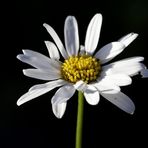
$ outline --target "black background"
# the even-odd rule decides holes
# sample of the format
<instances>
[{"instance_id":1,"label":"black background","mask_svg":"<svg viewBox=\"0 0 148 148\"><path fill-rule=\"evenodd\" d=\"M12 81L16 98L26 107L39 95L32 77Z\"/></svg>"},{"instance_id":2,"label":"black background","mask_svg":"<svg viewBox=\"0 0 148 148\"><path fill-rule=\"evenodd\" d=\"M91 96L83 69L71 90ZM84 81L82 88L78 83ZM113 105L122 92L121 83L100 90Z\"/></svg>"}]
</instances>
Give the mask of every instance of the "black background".
<instances>
[{"instance_id":1,"label":"black background","mask_svg":"<svg viewBox=\"0 0 148 148\"><path fill-rule=\"evenodd\" d=\"M20 0L11 2L6 2L2 5L1 38L1 86L0 109L0 147L5 148L13 147L26 148L56 148L60 147L69 148L74 148L75 142L75 133L77 106L77 93L68 101L68 105L64 117L60 120L55 117L52 112L50 100L55 92L55 90L31 101L19 107L16 104L17 99L29 89L34 84L44 83L45 82L23 76L22 69L29 67L16 59L16 55L22 52L21 49L29 49L37 51L47 55L48 53L43 41L46 40L52 40L51 38L42 25L45 22L51 25L59 35L62 41L64 41L63 30L65 18L69 15L74 15L77 19L79 27L80 43L83 44L88 23L95 13L102 13L103 17L103 22L98 49L102 46L110 42L118 39L124 35L131 32L135 32L139 34L139 36L131 45L127 47L123 53L114 59L115 60L133 56L144 56L145 58L144 64L148 65L148 56L147 52L148 48L147 42L148 24L148 4L147 0L127 0L121 1L117 0L105 1L93 0L88 2L78 1L43 1L32 0L28 1ZM98 106L90 106L85 102L84 126L83 135L83 147L88 148L106 147L108 145L111 147L119 147L123 146L128 147L136 144L139 147L146 147L147 143L147 105L147 85L148 79L140 79L140 75L133 78L132 86L122 87L122 91L130 97L135 104L136 108L135 114L131 116L125 113L107 101L102 97Z\"/></svg>"}]
</instances>

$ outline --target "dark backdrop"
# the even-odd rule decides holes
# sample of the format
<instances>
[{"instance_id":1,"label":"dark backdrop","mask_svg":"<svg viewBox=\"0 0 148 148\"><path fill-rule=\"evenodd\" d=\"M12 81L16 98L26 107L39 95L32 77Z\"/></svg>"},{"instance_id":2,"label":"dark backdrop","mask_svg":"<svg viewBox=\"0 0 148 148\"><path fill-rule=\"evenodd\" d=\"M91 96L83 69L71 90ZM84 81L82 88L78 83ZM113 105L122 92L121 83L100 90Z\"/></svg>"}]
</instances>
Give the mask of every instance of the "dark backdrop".
<instances>
[{"instance_id":1,"label":"dark backdrop","mask_svg":"<svg viewBox=\"0 0 148 148\"><path fill-rule=\"evenodd\" d=\"M52 112L50 100L55 91L55 90L42 96L19 107L16 106L17 99L29 89L32 85L45 82L23 76L22 69L27 67L29 67L16 59L16 55L20 53L22 49L30 49L40 52L44 54L48 54L43 41L46 40L52 40L51 38L42 25L45 22L51 25L57 32L62 40L64 42L63 31L64 22L67 15L73 15L77 18L79 27L80 39L82 45L84 42L85 34L87 26L90 20L95 13L102 13L103 17L103 23L98 48L110 42L118 39L129 32L135 32L139 33L139 36L122 54L115 58L115 60L132 56L145 56L145 60L144 63L148 65L148 56L147 52L148 48L147 42L148 24L148 4L147 0L123 0L125 1L115 0L108 1L102 0L93 0L88 2L84 1L67 1L69 2L49 0L47 1L42 0L38 1L34 0L27 1L23 0L19 1L15 0L10 2L5 2L4 6L2 10L1 33L2 40L1 41L1 86L0 109L0 147L5 148L15 147L16 148L57 148L61 147L68 148L74 148L77 105L77 94L69 101L65 115L61 120L56 119ZM90 106L85 102L84 127L83 134L83 147L88 148L92 148L105 147L109 144L110 147L119 147L123 146L128 147L132 146L136 144L139 147L146 147L147 122L147 85L148 79L140 79L140 75L133 78L132 86L122 87L122 91L132 99L136 106L135 114L132 116L125 113L113 105L103 98L101 98L100 103L96 106Z\"/></svg>"}]
</instances>

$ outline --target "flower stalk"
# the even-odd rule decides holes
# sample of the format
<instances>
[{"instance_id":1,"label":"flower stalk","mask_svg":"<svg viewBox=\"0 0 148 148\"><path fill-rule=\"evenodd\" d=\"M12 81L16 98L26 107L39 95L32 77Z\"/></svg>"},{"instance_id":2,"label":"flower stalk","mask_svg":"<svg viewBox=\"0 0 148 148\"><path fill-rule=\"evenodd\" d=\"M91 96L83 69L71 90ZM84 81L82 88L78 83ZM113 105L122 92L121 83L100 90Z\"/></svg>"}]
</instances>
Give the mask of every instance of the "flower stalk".
<instances>
[{"instance_id":1,"label":"flower stalk","mask_svg":"<svg viewBox=\"0 0 148 148\"><path fill-rule=\"evenodd\" d=\"M78 91L78 103L77 118L76 133L76 139L75 148L82 148L82 136L83 124L83 120L84 106L84 97L82 92L80 91Z\"/></svg>"}]
</instances>

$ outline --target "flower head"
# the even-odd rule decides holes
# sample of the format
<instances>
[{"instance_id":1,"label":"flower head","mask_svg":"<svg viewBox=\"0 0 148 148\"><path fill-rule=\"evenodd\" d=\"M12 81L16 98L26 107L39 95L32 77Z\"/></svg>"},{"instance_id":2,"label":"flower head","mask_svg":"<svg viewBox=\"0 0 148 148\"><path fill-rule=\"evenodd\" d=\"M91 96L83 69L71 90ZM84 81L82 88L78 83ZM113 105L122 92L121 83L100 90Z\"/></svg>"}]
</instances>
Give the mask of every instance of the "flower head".
<instances>
[{"instance_id":1,"label":"flower head","mask_svg":"<svg viewBox=\"0 0 148 148\"><path fill-rule=\"evenodd\" d=\"M88 26L86 34L85 42L84 46L80 46L79 43L78 27L76 19L72 16L68 16L65 21L64 30L65 44L65 48L57 34L51 26L44 24L43 25L54 40L55 44L50 41L45 41L49 54L50 58L43 55L37 52L30 50L23 50L23 54L20 54L16 57L23 62L29 64L35 68L27 69L23 70L24 75L38 79L49 81L49 82L42 84L36 85L30 88L28 92L19 98L16 105L20 105L35 98L48 92L55 88L59 87L55 94L51 100L53 112L57 118L61 118L64 113L66 108L67 102L74 94L76 90L83 92L87 102L92 105L98 104L101 95L115 105L124 111L133 115L135 108L134 104L130 98L121 92L120 87L128 85L132 83L131 77L138 74L142 70L144 66L141 62L145 59L142 57L133 57L114 62L107 65L105 64L123 51L139 34L134 33L130 33L118 40L110 43L106 45L100 49L96 51L99 39L102 22L102 14L96 14L91 20ZM60 53L65 60L62 62L60 62Z\"/></svg>"}]
</instances>

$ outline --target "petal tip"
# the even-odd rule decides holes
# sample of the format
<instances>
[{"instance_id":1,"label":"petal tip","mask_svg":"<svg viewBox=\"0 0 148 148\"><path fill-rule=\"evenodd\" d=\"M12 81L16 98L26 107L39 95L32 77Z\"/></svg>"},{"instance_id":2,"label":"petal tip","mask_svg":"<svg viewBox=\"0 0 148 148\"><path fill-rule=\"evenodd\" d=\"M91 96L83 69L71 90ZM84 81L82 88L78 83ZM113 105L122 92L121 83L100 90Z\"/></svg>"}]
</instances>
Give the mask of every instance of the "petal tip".
<instances>
[{"instance_id":1,"label":"petal tip","mask_svg":"<svg viewBox=\"0 0 148 148\"><path fill-rule=\"evenodd\" d=\"M144 78L148 78L148 70L145 66L140 72L140 73L143 79Z\"/></svg>"},{"instance_id":2,"label":"petal tip","mask_svg":"<svg viewBox=\"0 0 148 148\"><path fill-rule=\"evenodd\" d=\"M26 71L24 68L23 71L22 69L23 74L27 76Z\"/></svg>"},{"instance_id":3,"label":"petal tip","mask_svg":"<svg viewBox=\"0 0 148 148\"><path fill-rule=\"evenodd\" d=\"M130 115L133 115L135 111L135 106L133 102L132 108L129 112Z\"/></svg>"},{"instance_id":4,"label":"petal tip","mask_svg":"<svg viewBox=\"0 0 148 148\"><path fill-rule=\"evenodd\" d=\"M101 17L102 17L102 14L100 13L96 13L96 15L94 16Z\"/></svg>"},{"instance_id":5,"label":"petal tip","mask_svg":"<svg viewBox=\"0 0 148 148\"><path fill-rule=\"evenodd\" d=\"M132 34L136 40L136 38L137 38L139 34L137 33L132 33Z\"/></svg>"},{"instance_id":6,"label":"petal tip","mask_svg":"<svg viewBox=\"0 0 148 148\"><path fill-rule=\"evenodd\" d=\"M137 33L134 34L137 36L139 36L139 34Z\"/></svg>"},{"instance_id":7,"label":"petal tip","mask_svg":"<svg viewBox=\"0 0 148 148\"><path fill-rule=\"evenodd\" d=\"M43 42L45 43L46 45L50 42L46 40L46 41Z\"/></svg>"},{"instance_id":8,"label":"petal tip","mask_svg":"<svg viewBox=\"0 0 148 148\"><path fill-rule=\"evenodd\" d=\"M49 25L47 23L43 23L43 26L46 27Z\"/></svg>"},{"instance_id":9,"label":"petal tip","mask_svg":"<svg viewBox=\"0 0 148 148\"><path fill-rule=\"evenodd\" d=\"M101 13L98 13L93 16L95 17L93 18L98 19L102 21L103 17Z\"/></svg>"},{"instance_id":10,"label":"petal tip","mask_svg":"<svg viewBox=\"0 0 148 148\"><path fill-rule=\"evenodd\" d=\"M23 54L18 54L16 57L17 59L21 61Z\"/></svg>"},{"instance_id":11,"label":"petal tip","mask_svg":"<svg viewBox=\"0 0 148 148\"><path fill-rule=\"evenodd\" d=\"M19 59L20 57L20 55L17 55L16 58Z\"/></svg>"},{"instance_id":12,"label":"petal tip","mask_svg":"<svg viewBox=\"0 0 148 148\"><path fill-rule=\"evenodd\" d=\"M72 19L70 20L75 19L75 17L71 15L67 16L66 20L68 19Z\"/></svg>"},{"instance_id":13,"label":"petal tip","mask_svg":"<svg viewBox=\"0 0 148 148\"><path fill-rule=\"evenodd\" d=\"M52 108L53 114L57 117L55 118L61 119L62 118L64 114L66 109L66 104L68 103L65 102L61 104L52 104Z\"/></svg>"},{"instance_id":14,"label":"petal tip","mask_svg":"<svg viewBox=\"0 0 148 148\"><path fill-rule=\"evenodd\" d=\"M43 27L45 27L47 31L50 27L51 28L51 26L50 26L46 23L43 23Z\"/></svg>"},{"instance_id":15,"label":"petal tip","mask_svg":"<svg viewBox=\"0 0 148 148\"><path fill-rule=\"evenodd\" d=\"M25 49L22 49L22 51L25 55Z\"/></svg>"},{"instance_id":16,"label":"petal tip","mask_svg":"<svg viewBox=\"0 0 148 148\"><path fill-rule=\"evenodd\" d=\"M140 34L133 32L131 32L131 36L132 35L138 36Z\"/></svg>"},{"instance_id":17,"label":"petal tip","mask_svg":"<svg viewBox=\"0 0 148 148\"><path fill-rule=\"evenodd\" d=\"M17 106L20 106L22 103L18 100L16 103Z\"/></svg>"},{"instance_id":18,"label":"petal tip","mask_svg":"<svg viewBox=\"0 0 148 148\"><path fill-rule=\"evenodd\" d=\"M58 118L56 119L60 119L64 116L54 115Z\"/></svg>"},{"instance_id":19,"label":"petal tip","mask_svg":"<svg viewBox=\"0 0 148 148\"><path fill-rule=\"evenodd\" d=\"M134 115L134 112L136 111L134 111L129 114Z\"/></svg>"}]
</instances>

